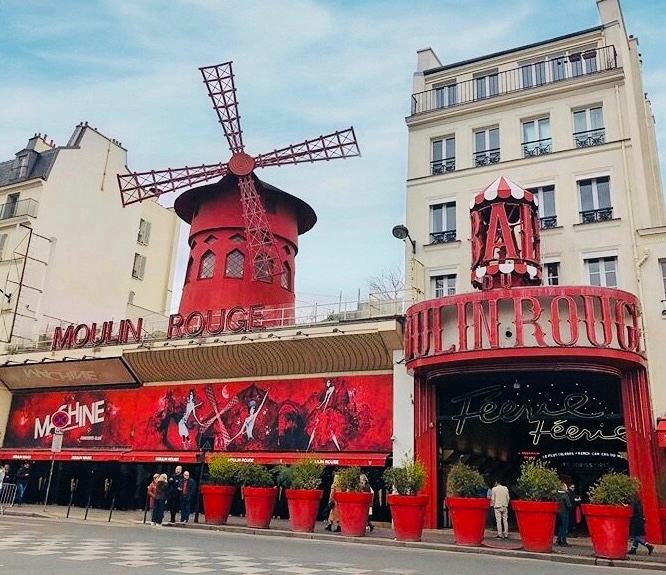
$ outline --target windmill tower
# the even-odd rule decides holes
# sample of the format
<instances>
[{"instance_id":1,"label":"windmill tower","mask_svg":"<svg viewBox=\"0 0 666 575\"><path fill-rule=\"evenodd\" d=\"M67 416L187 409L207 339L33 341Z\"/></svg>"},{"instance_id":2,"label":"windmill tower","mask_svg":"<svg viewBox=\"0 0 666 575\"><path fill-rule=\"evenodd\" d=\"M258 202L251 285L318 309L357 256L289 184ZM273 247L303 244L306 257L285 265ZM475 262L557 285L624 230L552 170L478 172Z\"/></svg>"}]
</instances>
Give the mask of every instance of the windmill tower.
<instances>
[{"instance_id":1,"label":"windmill tower","mask_svg":"<svg viewBox=\"0 0 666 575\"><path fill-rule=\"evenodd\" d=\"M317 216L307 203L258 179L254 172L256 168L344 158L360 155L353 128L340 131L254 156L249 155L245 150L231 62L199 69L232 153L229 162L117 175L124 207L175 190L190 188L176 199L174 207L179 217L191 226L188 240L190 251L179 312L183 316L195 311L205 312L255 305L290 308L293 317L295 265L294 261L298 246L298 235L306 232L314 226ZM192 186L221 177L218 182L197 187Z\"/></svg>"}]
</instances>

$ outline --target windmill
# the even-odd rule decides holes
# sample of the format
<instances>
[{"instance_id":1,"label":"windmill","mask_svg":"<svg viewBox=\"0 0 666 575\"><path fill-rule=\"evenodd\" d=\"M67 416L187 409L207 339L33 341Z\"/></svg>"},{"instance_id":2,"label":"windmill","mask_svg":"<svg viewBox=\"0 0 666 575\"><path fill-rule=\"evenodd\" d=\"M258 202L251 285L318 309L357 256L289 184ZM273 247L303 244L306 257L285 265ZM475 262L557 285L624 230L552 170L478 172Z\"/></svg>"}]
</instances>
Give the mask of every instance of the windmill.
<instances>
[{"instance_id":1,"label":"windmill","mask_svg":"<svg viewBox=\"0 0 666 575\"><path fill-rule=\"evenodd\" d=\"M203 79L230 148L231 158L226 162L117 175L123 207L168 193L184 189L221 177L219 184L200 187L181 194L174 206L179 216L191 225L190 244L191 251L180 310L211 309L220 304L247 304L258 297L267 305L293 303L293 288L289 297L272 292L266 287L274 277L289 274L293 264L285 261L285 255L295 255L297 235L311 228L317 218L311 208L300 200L259 180L254 173L256 168L330 160L360 155L353 127L253 156L245 151L236 94L232 62L200 68ZM232 262L236 271L242 255L243 279L254 282L255 288L246 281L240 286L220 285L230 265L228 257L232 254L241 254ZM204 288L189 290L200 279L214 279L215 271L210 272L210 262L217 263L220 256L226 256L225 273L218 272L219 282L207 282ZM268 216L265 203L267 193L288 203L279 218ZM200 246L202 241L208 243L205 262L202 254L194 254L193 244ZM274 230L275 225L283 231L280 237L288 243L280 251ZM284 290L286 284L294 285L292 280L275 282ZM201 271L204 264L207 277L201 278ZM240 215L240 221L233 221L234 214ZM227 240L243 244L234 247ZM220 228L213 222L219 217ZM240 209L232 204L240 201ZM246 301L233 301L235 297Z\"/></svg>"}]
</instances>

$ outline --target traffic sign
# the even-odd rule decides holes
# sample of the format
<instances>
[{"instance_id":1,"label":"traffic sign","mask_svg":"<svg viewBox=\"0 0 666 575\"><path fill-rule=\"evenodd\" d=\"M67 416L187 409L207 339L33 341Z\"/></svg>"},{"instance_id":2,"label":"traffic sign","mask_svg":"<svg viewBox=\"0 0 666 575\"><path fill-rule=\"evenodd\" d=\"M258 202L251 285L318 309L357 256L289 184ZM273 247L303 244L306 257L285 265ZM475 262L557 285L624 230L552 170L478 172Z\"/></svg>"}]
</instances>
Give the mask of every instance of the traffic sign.
<instances>
[{"instance_id":1,"label":"traffic sign","mask_svg":"<svg viewBox=\"0 0 666 575\"><path fill-rule=\"evenodd\" d=\"M58 453L62 451L63 438L64 434L60 428L54 431L52 438L51 449L51 453Z\"/></svg>"},{"instance_id":2,"label":"traffic sign","mask_svg":"<svg viewBox=\"0 0 666 575\"><path fill-rule=\"evenodd\" d=\"M65 411L57 411L52 415L51 420L51 424L57 429L62 429L68 426L70 422L70 418L69 414Z\"/></svg>"}]
</instances>

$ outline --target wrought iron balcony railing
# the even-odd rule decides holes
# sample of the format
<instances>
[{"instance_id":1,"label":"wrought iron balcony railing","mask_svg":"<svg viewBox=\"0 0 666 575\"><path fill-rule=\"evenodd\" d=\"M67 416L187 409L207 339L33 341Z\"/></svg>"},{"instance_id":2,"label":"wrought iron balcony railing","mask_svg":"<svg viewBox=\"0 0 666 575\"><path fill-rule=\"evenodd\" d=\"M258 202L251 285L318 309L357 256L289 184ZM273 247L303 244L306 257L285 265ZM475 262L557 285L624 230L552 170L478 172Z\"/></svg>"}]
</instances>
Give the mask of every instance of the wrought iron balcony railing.
<instances>
[{"instance_id":1,"label":"wrought iron balcony railing","mask_svg":"<svg viewBox=\"0 0 666 575\"><path fill-rule=\"evenodd\" d=\"M450 158L448 159L440 160L436 160L431 162L431 174L434 175L442 174L455 171L455 158Z\"/></svg>"},{"instance_id":2,"label":"wrought iron balcony railing","mask_svg":"<svg viewBox=\"0 0 666 575\"><path fill-rule=\"evenodd\" d=\"M430 233L430 244L450 243L456 241L456 229Z\"/></svg>"},{"instance_id":3,"label":"wrought iron balcony railing","mask_svg":"<svg viewBox=\"0 0 666 575\"><path fill-rule=\"evenodd\" d=\"M415 115L445 108L450 108L476 101L489 99L511 93L535 88L579 77L584 77L618 68L617 56L613 44L592 50L587 50L582 54L571 54L563 58L560 54L544 54L544 60L532 65L528 73L527 66L522 66L487 76L487 82L482 78L476 78L428 90L412 95L411 114Z\"/></svg>"},{"instance_id":4,"label":"wrought iron balcony railing","mask_svg":"<svg viewBox=\"0 0 666 575\"><path fill-rule=\"evenodd\" d=\"M585 224L603 221L607 221L613 219L613 210L612 206L607 208L604 208L592 210L588 210L580 211L581 223Z\"/></svg>"},{"instance_id":5,"label":"wrought iron balcony railing","mask_svg":"<svg viewBox=\"0 0 666 575\"><path fill-rule=\"evenodd\" d=\"M575 146L577 148L581 148L601 145L605 143L605 128L599 128L597 129L578 132L573 134Z\"/></svg>"},{"instance_id":6,"label":"wrought iron balcony railing","mask_svg":"<svg viewBox=\"0 0 666 575\"><path fill-rule=\"evenodd\" d=\"M557 215L551 216L540 217L540 229L549 229L557 227Z\"/></svg>"},{"instance_id":7,"label":"wrought iron balcony railing","mask_svg":"<svg viewBox=\"0 0 666 575\"><path fill-rule=\"evenodd\" d=\"M552 138L546 138L542 139L523 143L522 145L523 155L526 158L539 156L552 153Z\"/></svg>"},{"instance_id":8,"label":"wrought iron balcony railing","mask_svg":"<svg viewBox=\"0 0 666 575\"><path fill-rule=\"evenodd\" d=\"M474 153L474 167L478 167L485 166L497 163L500 161L500 148L495 149L477 152Z\"/></svg>"},{"instance_id":9,"label":"wrought iron balcony railing","mask_svg":"<svg viewBox=\"0 0 666 575\"><path fill-rule=\"evenodd\" d=\"M38 202L33 199L27 199L25 200L20 200L17 202L10 202L0 205L0 220L10 219L16 217L25 216L36 217L37 212Z\"/></svg>"}]
</instances>

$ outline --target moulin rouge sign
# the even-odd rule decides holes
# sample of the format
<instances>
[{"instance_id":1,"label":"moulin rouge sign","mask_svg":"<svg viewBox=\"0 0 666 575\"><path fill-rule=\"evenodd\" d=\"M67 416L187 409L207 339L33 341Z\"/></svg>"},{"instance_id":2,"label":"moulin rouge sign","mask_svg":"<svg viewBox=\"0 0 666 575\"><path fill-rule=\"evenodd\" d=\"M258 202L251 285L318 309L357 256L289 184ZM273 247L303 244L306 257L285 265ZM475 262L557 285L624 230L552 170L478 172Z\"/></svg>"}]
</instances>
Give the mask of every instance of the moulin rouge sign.
<instances>
[{"instance_id":1,"label":"moulin rouge sign","mask_svg":"<svg viewBox=\"0 0 666 575\"><path fill-rule=\"evenodd\" d=\"M254 305L247 307L237 306L227 310L223 309L214 311L210 310L206 312L194 311L185 316L177 313L170 315L164 337L166 339L175 339L187 337L202 337L218 335L224 333L240 333L263 327L264 320L263 305ZM52 339L52 350L66 349L135 343L142 343L144 336L143 317L136 320L124 319L117 322L111 320L98 323L71 325L64 327L56 327Z\"/></svg>"}]
</instances>

